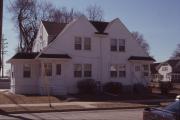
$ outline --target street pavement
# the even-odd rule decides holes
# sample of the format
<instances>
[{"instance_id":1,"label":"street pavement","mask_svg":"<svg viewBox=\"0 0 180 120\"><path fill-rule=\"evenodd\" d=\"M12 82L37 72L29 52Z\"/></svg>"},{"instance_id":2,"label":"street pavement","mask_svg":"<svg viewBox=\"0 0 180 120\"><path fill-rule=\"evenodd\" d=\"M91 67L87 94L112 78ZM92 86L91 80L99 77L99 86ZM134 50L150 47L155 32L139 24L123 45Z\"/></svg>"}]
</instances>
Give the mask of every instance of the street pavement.
<instances>
[{"instance_id":1,"label":"street pavement","mask_svg":"<svg viewBox=\"0 0 180 120\"><path fill-rule=\"evenodd\" d=\"M19 119L18 120L38 120L142 120L142 113L143 109L122 109L120 110L100 110L86 111L82 111L64 112L57 112L39 113L31 113L15 114L11 114L1 115L0 113L0 119L5 120L11 120L11 119L15 120Z\"/></svg>"}]
</instances>

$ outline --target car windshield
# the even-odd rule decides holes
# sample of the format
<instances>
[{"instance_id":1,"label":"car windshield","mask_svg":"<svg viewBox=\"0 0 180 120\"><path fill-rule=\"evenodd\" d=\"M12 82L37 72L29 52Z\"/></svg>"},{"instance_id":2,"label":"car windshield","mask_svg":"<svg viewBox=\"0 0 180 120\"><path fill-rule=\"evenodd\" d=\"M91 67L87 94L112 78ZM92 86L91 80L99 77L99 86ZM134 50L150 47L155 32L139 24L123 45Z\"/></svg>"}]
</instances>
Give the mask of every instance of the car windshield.
<instances>
[{"instance_id":1,"label":"car windshield","mask_svg":"<svg viewBox=\"0 0 180 120\"><path fill-rule=\"evenodd\" d=\"M177 101L172 103L166 107L165 106L165 110L171 111L172 112L176 112L176 113L180 112L180 101Z\"/></svg>"}]
</instances>

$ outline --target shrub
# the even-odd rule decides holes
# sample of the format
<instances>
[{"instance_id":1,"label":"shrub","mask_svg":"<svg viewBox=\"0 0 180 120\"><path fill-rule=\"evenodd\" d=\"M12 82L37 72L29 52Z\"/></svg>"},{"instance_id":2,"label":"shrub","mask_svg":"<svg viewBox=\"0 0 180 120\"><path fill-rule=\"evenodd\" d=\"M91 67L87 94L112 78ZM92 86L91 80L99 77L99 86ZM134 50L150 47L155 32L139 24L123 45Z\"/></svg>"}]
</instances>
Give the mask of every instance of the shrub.
<instances>
[{"instance_id":1,"label":"shrub","mask_svg":"<svg viewBox=\"0 0 180 120\"><path fill-rule=\"evenodd\" d=\"M165 94L164 95L168 94L170 90L171 90L173 86L172 86L171 82L160 82L159 85L161 92L161 94Z\"/></svg>"},{"instance_id":2,"label":"shrub","mask_svg":"<svg viewBox=\"0 0 180 120\"><path fill-rule=\"evenodd\" d=\"M150 92L150 91L147 86L144 85L140 83L137 83L133 85L133 92L136 93L140 93L141 94Z\"/></svg>"},{"instance_id":3,"label":"shrub","mask_svg":"<svg viewBox=\"0 0 180 120\"><path fill-rule=\"evenodd\" d=\"M92 79L86 79L79 81L77 84L77 86L79 93L84 94L94 94L95 93L97 88L96 81Z\"/></svg>"},{"instance_id":4,"label":"shrub","mask_svg":"<svg viewBox=\"0 0 180 120\"><path fill-rule=\"evenodd\" d=\"M132 94L133 92L133 86L131 85L123 85L122 92L122 93L127 94Z\"/></svg>"},{"instance_id":5,"label":"shrub","mask_svg":"<svg viewBox=\"0 0 180 120\"><path fill-rule=\"evenodd\" d=\"M121 93L122 89L122 84L118 82L110 82L106 83L103 87L103 91L106 92L110 93L117 94Z\"/></svg>"}]
</instances>

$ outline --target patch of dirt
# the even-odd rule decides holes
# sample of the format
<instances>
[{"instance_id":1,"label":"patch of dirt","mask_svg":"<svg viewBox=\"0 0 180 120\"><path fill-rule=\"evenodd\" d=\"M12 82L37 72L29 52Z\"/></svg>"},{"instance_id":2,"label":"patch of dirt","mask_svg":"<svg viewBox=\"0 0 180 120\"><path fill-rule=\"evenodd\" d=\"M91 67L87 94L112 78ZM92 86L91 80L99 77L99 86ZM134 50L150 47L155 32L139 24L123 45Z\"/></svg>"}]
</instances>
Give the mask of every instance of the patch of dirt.
<instances>
[{"instance_id":1,"label":"patch of dirt","mask_svg":"<svg viewBox=\"0 0 180 120\"><path fill-rule=\"evenodd\" d=\"M0 94L0 104L29 104L44 103L48 103L49 101L49 100L48 96L38 96L22 95L12 94L12 93L4 91L1 91ZM51 102L56 103L61 102L64 100L62 99L57 97L51 96L50 98Z\"/></svg>"}]
</instances>

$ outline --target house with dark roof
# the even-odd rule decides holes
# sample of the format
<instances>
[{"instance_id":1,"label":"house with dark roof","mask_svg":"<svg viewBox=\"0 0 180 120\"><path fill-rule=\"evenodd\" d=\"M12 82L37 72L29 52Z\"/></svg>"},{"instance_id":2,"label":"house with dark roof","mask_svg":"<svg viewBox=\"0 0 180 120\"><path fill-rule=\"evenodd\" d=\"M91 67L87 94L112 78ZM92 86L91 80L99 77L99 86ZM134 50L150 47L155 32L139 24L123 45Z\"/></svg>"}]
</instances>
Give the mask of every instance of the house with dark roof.
<instances>
[{"instance_id":1,"label":"house with dark roof","mask_svg":"<svg viewBox=\"0 0 180 120\"><path fill-rule=\"evenodd\" d=\"M78 92L77 85L78 81L89 79L93 79L101 86L108 82L118 82L125 86L131 86L134 84L139 83L145 85L149 82L150 66L155 60L151 57L148 54L132 36L128 29L125 26L118 18L108 22L89 21L86 17L83 16L76 19L69 23L59 23L44 21L41 22L37 36L36 40L35 40L32 53L18 53L15 55L8 61L11 65L11 90L13 93L24 94L46 94L48 89L51 95L63 95L76 93Z\"/></svg>"},{"instance_id":2,"label":"house with dark roof","mask_svg":"<svg viewBox=\"0 0 180 120\"><path fill-rule=\"evenodd\" d=\"M177 59L170 59L166 61L159 63L155 63L151 65L151 74L152 82L164 82L162 81L167 82L180 83L180 60L179 58Z\"/></svg>"}]
</instances>

